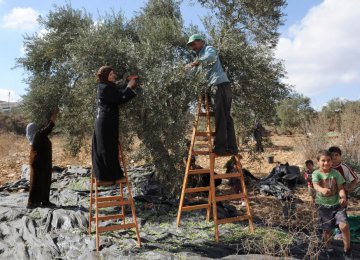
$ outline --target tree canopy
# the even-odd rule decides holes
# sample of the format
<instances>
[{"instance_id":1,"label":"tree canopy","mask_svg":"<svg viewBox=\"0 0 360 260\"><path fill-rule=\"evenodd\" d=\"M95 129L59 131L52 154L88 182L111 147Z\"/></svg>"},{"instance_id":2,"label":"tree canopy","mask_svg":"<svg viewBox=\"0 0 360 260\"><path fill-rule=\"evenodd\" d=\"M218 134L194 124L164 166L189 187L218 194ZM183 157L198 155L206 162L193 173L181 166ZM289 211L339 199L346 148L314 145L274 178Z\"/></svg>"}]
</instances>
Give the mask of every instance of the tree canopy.
<instances>
[{"instance_id":1,"label":"tree canopy","mask_svg":"<svg viewBox=\"0 0 360 260\"><path fill-rule=\"evenodd\" d=\"M92 133L95 116L95 72L101 65L109 65L113 67L120 78L126 72L135 73L140 76L137 99L121 108L120 134L128 145L134 136L138 137L157 169L157 178L171 194L177 187L182 178L181 160L185 149L185 139L189 124L193 118L188 115L205 85L203 76L189 77L183 65L190 61L192 56L186 45L188 37L195 32L199 32L196 26L185 27L182 19L179 0L150 0L132 19L126 20L121 12L105 14L95 21L86 11L73 9L70 4L56 7L45 16L38 19L46 33L26 36L24 40L26 55L16 62L30 74L27 80L29 87L24 99L24 105L33 120L41 123L56 106L62 107L62 116L59 124L63 132L67 135L71 151L75 154ZM277 28L281 22L282 11L285 1L247 1L243 0L223 1L200 1L216 17L204 19L205 32L200 32L207 36L208 42L218 49L223 65L231 80L234 91L234 119L238 129L245 129L255 117L269 121L269 115L275 113L275 105L287 95L288 87L280 82L285 73L281 62L275 59L273 50L278 40Z\"/></svg>"},{"instance_id":2,"label":"tree canopy","mask_svg":"<svg viewBox=\"0 0 360 260\"><path fill-rule=\"evenodd\" d=\"M280 125L283 130L301 130L301 132L306 133L307 131L306 127L309 121L314 117L316 113L314 109L310 105L310 98L306 97L301 94L295 92L290 94L290 95L281 101L277 107L277 115L280 121Z\"/></svg>"}]
</instances>

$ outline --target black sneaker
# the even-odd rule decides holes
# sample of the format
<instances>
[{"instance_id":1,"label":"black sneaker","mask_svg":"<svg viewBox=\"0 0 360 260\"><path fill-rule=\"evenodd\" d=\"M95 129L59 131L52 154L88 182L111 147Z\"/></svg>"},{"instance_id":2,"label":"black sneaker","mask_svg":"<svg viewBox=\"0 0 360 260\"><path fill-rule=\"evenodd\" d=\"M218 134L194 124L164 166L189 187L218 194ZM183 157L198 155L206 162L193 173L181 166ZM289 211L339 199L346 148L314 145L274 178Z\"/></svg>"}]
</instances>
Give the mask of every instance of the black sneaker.
<instances>
[{"instance_id":1,"label":"black sneaker","mask_svg":"<svg viewBox=\"0 0 360 260\"><path fill-rule=\"evenodd\" d=\"M353 250L349 249L347 251L343 253L343 256L345 260L353 260L352 251Z\"/></svg>"}]
</instances>

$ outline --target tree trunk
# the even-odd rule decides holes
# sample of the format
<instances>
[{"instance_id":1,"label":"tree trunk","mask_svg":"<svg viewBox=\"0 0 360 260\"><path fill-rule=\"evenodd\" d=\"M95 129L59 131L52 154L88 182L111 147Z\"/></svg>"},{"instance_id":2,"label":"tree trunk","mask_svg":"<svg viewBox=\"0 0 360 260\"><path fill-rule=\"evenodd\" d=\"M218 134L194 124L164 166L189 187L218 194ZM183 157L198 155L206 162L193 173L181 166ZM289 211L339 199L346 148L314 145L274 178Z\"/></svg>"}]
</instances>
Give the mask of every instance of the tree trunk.
<instances>
[{"instance_id":1,"label":"tree trunk","mask_svg":"<svg viewBox=\"0 0 360 260\"><path fill-rule=\"evenodd\" d=\"M138 132L138 136L150 152L152 156L153 162L157 170L155 176L156 180L160 183L162 188L161 193L167 196L175 197L179 195L181 187L181 183L183 174L176 167L177 162L174 162L174 160L169 153L160 137L154 135L154 133L147 130Z\"/></svg>"}]
</instances>

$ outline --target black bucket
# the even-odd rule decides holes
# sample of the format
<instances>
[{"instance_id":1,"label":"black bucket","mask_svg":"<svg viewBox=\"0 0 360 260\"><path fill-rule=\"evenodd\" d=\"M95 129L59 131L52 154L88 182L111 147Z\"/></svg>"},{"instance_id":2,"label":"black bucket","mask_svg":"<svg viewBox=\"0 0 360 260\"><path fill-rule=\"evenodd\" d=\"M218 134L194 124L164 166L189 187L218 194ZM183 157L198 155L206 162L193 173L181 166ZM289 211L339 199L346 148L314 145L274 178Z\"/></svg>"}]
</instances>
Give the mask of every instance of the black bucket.
<instances>
[{"instance_id":1,"label":"black bucket","mask_svg":"<svg viewBox=\"0 0 360 260\"><path fill-rule=\"evenodd\" d=\"M270 164L274 163L274 156L268 156L267 158L268 160L269 165Z\"/></svg>"}]
</instances>

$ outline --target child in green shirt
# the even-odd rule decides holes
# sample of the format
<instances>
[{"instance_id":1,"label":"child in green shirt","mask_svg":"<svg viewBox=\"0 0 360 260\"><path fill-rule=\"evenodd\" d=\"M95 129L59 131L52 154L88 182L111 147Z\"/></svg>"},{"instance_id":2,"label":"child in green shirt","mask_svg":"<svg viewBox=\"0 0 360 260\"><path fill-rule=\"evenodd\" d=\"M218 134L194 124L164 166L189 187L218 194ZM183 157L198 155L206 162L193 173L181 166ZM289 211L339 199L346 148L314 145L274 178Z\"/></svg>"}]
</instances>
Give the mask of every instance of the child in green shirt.
<instances>
[{"instance_id":1,"label":"child in green shirt","mask_svg":"<svg viewBox=\"0 0 360 260\"><path fill-rule=\"evenodd\" d=\"M313 172L312 177L314 187L316 191L315 204L316 202L319 219L319 224L323 231L323 236L327 247L329 247L332 229L334 229L337 223L343 235L344 251L344 259L352 259L350 243L350 236L349 225L347 221L346 208L347 200L343 184L346 182L339 172L331 168L332 164L331 155L329 151L325 150L320 150L317 156L317 160L319 169Z\"/></svg>"}]
</instances>

